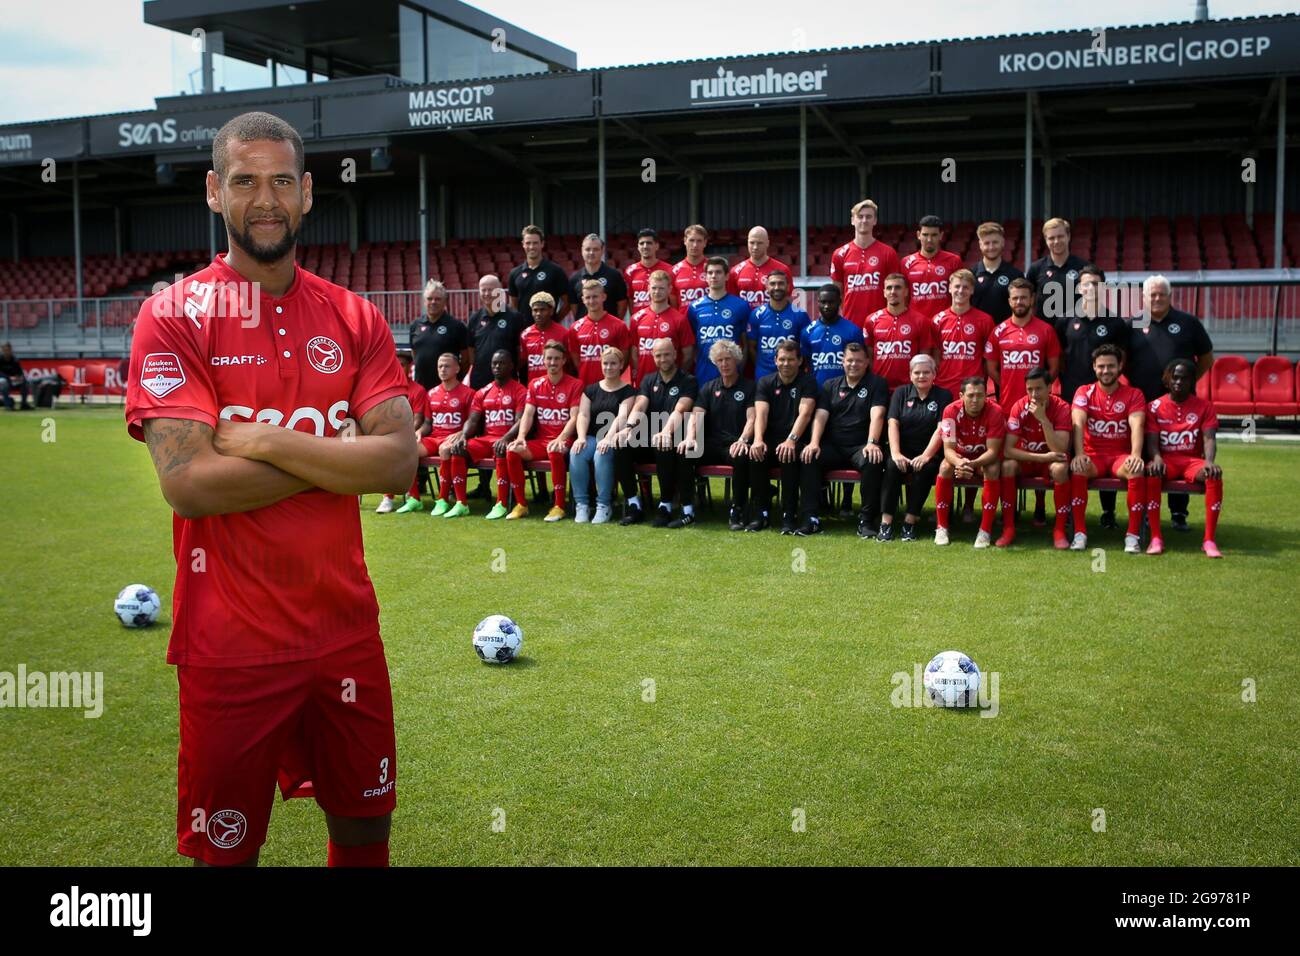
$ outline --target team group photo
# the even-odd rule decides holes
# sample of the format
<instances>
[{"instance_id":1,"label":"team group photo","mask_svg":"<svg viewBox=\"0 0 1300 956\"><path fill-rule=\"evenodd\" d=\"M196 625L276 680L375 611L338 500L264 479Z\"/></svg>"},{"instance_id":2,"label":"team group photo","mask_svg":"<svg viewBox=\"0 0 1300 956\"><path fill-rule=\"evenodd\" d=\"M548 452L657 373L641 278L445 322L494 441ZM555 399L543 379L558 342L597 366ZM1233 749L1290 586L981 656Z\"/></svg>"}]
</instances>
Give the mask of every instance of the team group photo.
<instances>
[{"instance_id":1,"label":"team group photo","mask_svg":"<svg viewBox=\"0 0 1300 956\"><path fill-rule=\"evenodd\" d=\"M7 534L0 710L6 760L4 867L896 867L1095 868L1243 868L1202 903L1093 892L1061 907L1093 926L1250 927L1250 870L1297 865L1294 683L1300 438L1300 178L1296 174L1300 16L1224 3L1070 13L1062 25L1026 9L997 29L964 15L839 35L826 19L858 14L831 0L726 34L726 10L699 13L723 48L686 38L642 44L510 1L317 4L53 0L59 15L85 14L67 46L115 35L112 69L86 60L87 87L59 87L0 113L0 460ZM150 925L146 911L93 894L89 872L37 915L50 927ZM49 36L40 11L26 12L14 35ZM39 85L37 62L5 70Z\"/></svg>"}]
</instances>

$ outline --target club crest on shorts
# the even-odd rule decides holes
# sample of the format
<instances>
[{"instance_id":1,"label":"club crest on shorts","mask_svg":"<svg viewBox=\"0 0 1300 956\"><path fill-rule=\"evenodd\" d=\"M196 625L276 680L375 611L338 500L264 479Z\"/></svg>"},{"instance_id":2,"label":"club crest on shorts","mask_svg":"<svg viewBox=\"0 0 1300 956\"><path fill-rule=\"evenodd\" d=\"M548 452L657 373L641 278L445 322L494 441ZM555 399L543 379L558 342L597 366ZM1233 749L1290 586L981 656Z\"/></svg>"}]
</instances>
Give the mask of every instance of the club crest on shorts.
<instances>
[{"instance_id":1,"label":"club crest on shorts","mask_svg":"<svg viewBox=\"0 0 1300 956\"><path fill-rule=\"evenodd\" d=\"M222 809L208 817L207 835L213 845L222 849L230 849L239 845L247 833L247 819L241 812L231 809Z\"/></svg>"},{"instance_id":2,"label":"club crest on shorts","mask_svg":"<svg viewBox=\"0 0 1300 956\"><path fill-rule=\"evenodd\" d=\"M337 372L341 369L343 361L343 354L340 346L333 340L326 336L316 336L309 340L306 346L307 358L312 367L323 374L332 374Z\"/></svg>"}]
</instances>

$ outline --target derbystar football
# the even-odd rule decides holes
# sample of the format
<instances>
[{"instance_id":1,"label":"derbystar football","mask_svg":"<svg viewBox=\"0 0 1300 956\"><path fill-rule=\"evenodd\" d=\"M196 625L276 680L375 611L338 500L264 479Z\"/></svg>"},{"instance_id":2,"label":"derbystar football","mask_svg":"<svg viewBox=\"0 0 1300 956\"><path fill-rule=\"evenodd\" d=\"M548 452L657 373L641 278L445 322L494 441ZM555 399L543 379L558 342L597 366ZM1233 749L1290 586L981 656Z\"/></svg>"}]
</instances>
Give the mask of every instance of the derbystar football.
<instances>
[{"instance_id":1,"label":"derbystar football","mask_svg":"<svg viewBox=\"0 0 1300 956\"><path fill-rule=\"evenodd\" d=\"M472 640L475 651L480 659L488 663L507 663L515 659L519 653L523 642L522 630L513 620L503 615L491 615L480 621L474 630Z\"/></svg>"},{"instance_id":2,"label":"derbystar football","mask_svg":"<svg viewBox=\"0 0 1300 956\"><path fill-rule=\"evenodd\" d=\"M953 650L939 653L928 663L923 676L923 684L932 701L939 706L950 707L966 707L976 703L980 681L980 672L975 662L962 652Z\"/></svg>"},{"instance_id":3,"label":"derbystar football","mask_svg":"<svg viewBox=\"0 0 1300 956\"><path fill-rule=\"evenodd\" d=\"M133 584L121 589L114 602L114 612L124 626L130 628L139 628L149 626L155 622L161 609L161 601L154 589L142 584Z\"/></svg>"}]
</instances>

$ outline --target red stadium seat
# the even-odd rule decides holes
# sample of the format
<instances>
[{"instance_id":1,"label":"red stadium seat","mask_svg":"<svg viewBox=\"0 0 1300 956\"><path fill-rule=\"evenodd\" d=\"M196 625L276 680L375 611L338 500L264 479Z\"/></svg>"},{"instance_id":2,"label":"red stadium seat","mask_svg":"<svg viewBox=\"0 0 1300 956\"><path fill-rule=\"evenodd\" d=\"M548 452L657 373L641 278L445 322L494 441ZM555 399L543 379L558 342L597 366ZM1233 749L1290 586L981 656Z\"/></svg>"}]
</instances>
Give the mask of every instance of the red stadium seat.
<instances>
[{"instance_id":1,"label":"red stadium seat","mask_svg":"<svg viewBox=\"0 0 1300 956\"><path fill-rule=\"evenodd\" d=\"M1237 416L1254 414L1254 404L1251 387L1250 364L1243 356L1225 355L1215 360L1211 369L1213 400L1215 411L1221 415Z\"/></svg>"},{"instance_id":2,"label":"red stadium seat","mask_svg":"<svg viewBox=\"0 0 1300 956\"><path fill-rule=\"evenodd\" d=\"M1296 374L1289 360L1281 356L1265 356L1256 360L1252 368L1252 384L1254 399L1254 414L1275 417L1282 416L1294 416L1300 413L1296 398Z\"/></svg>"},{"instance_id":3,"label":"red stadium seat","mask_svg":"<svg viewBox=\"0 0 1300 956\"><path fill-rule=\"evenodd\" d=\"M1212 401L1212 375L1207 372L1198 378L1196 386L1196 395L1206 401Z\"/></svg>"}]
</instances>

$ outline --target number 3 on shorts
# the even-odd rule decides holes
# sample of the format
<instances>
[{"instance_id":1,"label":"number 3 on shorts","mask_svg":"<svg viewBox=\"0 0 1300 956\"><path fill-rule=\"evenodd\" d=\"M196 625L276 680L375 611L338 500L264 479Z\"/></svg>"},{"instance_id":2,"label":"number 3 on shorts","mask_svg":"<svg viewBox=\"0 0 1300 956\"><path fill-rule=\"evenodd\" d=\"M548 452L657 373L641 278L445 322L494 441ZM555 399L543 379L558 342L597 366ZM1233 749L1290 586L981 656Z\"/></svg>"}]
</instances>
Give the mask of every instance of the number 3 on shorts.
<instances>
[{"instance_id":1,"label":"number 3 on shorts","mask_svg":"<svg viewBox=\"0 0 1300 956\"><path fill-rule=\"evenodd\" d=\"M383 757L380 762L380 771L378 783L382 785L387 782L389 759L388 757Z\"/></svg>"}]
</instances>

